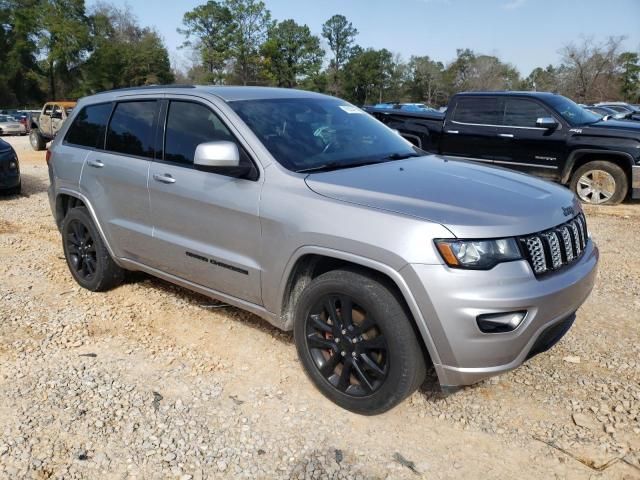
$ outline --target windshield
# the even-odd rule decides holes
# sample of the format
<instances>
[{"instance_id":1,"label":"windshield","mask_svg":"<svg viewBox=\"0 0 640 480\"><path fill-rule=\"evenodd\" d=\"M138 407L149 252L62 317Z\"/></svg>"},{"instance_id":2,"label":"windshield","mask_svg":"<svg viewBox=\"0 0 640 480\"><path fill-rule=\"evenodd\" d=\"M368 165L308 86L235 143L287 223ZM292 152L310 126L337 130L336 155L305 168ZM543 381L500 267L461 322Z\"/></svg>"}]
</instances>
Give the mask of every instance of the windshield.
<instances>
[{"instance_id":1,"label":"windshield","mask_svg":"<svg viewBox=\"0 0 640 480\"><path fill-rule=\"evenodd\" d=\"M297 171L319 169L330 167L334 169L416 156L418 151L409 142L362 110L341 100L330 98L278 99L252 100L230 102L231 107L251 129L278 162L290 170Z\"/></svg>"},{"instance_id":2,"label":"windshield","mask_svg":"<svg viewBox=\"0 0 640 480\"><path fill-rule=\"evenodd\" d=\"M547 98L550 105L569 123L573 126L579 126L594 123L600 120L602 116L591 112L587 110L565 97L558 95L554 95Z\"/></svg>"}]
</instances>

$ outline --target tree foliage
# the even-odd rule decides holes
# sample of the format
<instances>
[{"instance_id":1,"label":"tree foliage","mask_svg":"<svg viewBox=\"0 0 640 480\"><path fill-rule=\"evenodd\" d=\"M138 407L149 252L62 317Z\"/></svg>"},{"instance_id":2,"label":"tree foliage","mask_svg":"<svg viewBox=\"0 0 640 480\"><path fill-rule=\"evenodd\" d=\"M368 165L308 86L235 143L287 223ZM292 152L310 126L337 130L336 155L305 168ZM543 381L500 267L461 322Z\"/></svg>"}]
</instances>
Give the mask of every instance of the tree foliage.
<instances>
[{"instance_id":1,"label":"tree foliage","mask_svg":"<svg viewBox=\"0 0 640 480\"><path fill-rule=\"evenodd\" d=\"M312 35L308 26L304 25L299 25L293 20L286 20L277 24L270 32L267 40L262 47L265 70L271 81L279 87L296 87L300 81L318 74L322 64L324 53L320 46L320 39L316 36Z\"/></svg>"},{"instance_id":2,"label":"tree foliage","mask_svg":"<svg viewBox=\"0 0 640 480\"><path fill-rule=\"evenodd\" d=\"M339 93L339 85L340 73L342 69L354 52L355 39L359 31L342 15L334 15L322 25L322 35L328 43L332 56L330 63L330 68L332 76L332 89L335 93Z\"/></svg>"},{"instance_id":3,"label":"tree foliage","mask_svg":"<svg viewBox=\"0 0 640 480\"><path fill-rule=\"evenodd\" d=\"M341 96L359 104L387 101L423 102L435 106L444 105L452 94L460 91L520 89L554 91L584 103L605 100L640 101L640 52L622 50L623 37L612 37L600 42L588 37L566 45L559 51L561 60L558 64L538 67L523 78L513 66L497 57L468 49L459 49L449 62L437 61L427 55L415 55L404 61L398 53L357 46L357 28L344 15L333 15L323 25L319 35L292 20L275 21L262 0L209 0L184 14L179 32L184 35L183 49L192 57L192 66L183 72L172 66L161 36L154 29L141 25L128 7L120 8L102 0L87 10L85 0L0 0L0 106L36 106L46 99L79 96L120 87L170 83L174 81L215 84L270 85L302 88ZM326 55L321 46L321 37L328 47Z\"/></svg>"}]
</instances>

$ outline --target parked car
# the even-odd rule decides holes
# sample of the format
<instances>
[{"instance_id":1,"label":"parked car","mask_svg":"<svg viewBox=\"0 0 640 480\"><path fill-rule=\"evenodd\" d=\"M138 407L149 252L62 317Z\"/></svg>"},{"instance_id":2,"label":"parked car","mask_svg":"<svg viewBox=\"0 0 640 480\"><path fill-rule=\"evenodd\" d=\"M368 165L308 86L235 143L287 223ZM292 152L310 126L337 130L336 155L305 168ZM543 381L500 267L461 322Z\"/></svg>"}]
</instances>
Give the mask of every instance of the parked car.
<instances>
[{"instance_id":1,"label":"parked car","mask_svg":"<svg viewBox=\"0 0 640 480\"><path fill-rule=\"evenodd\" d=\"M398 109L403 111L414 112L428 112L437 113L437 110L426 105L421 103L379 103L370 108L383 109Z\"/></svg>"},{"instance_id":2,"label":"parked car","mask_svg":"<svg viewBox=\"0 0 640 480\"><path fill-rule=\"evenodd\" d=\"M44 105L40 114L31 116L30 133L29 131L31 147L36 151L45 150L47 142L51 141L57 134L70 114L77 102L57 101L59 102L49 102Z\"/></svg>"},{"instance_id":3,"label":"parked car","mask_svg":"<svg viewBox=\"0 0 640 480\"><path fill-rule=\"evenodd\" d=\"M575 195L565 188L508 170L427 155L360 109L337 98L296 90L249 87L184 87L132 88L83 98L49 150L50 200L71 274L83 288L100 292L121 283L125 270L140 270L260 315L281 329L292 330L303 368L322 393L342 407L363 414L378 414L401 402L424 382L426 366L432 364L444 389L452 389L512 369L556 343L572 325L576 312L594 286L598 253Z\"/></svg>"},{"instance_id":4,"label":"parked car","mask_svg":"<svg viewBox=\"0 0 640 480\"><path fill-rule=\"evenodd\" d=\"M8 194L12 195L21 193L21 181L19 161L16 153L12 146L4 140L0 139L0 194Z\"/></svg>"},{"instance_id":5,"label":"parked car","mask_svg":"<svg viewBox=\"0 0 640 480\"><path fill-rule=\"evenodd\" d=\"M621 113L615 110L611 109L607 107L597 106L584 106L584 108L589 111L602 117L603 120L613 119L622 120L626 119L628 113Z\"/></svg>"},{"instance_id":6,"label":"parked car","mask_svg":"<svg viewBox=\"0 0 640 480\"><path fill-rule=\"evenodd\" d=\"M640 108L630 104L623 102L602 102L594 105L597 107L605 107L615 111L625 116L625 118L640 121Z\"/></svg>"},{"instance_id":7,"label":"parked car","mask_svg":"<svg viewBox=\"0 0 640 480\"><path fill-rule=\"evenodd\" d=\"M540 92L474 92L453 95L444 118L426 113L414 113L391 110L366 109L373 115L423 150L444 155L449 158L460 158L502 166L562 183L576 192L582 202L595 204L617 204L629 196L640 199L640 123L615 120L603 121L601 116L591 113L565 97L556 94Z\"/></svg>"},{"instance_id":8,"label":"parked car","mask_svg":"<svg viewBox=\"0 0 640 480\"><path fill-rule=\"evenodd\" d=\"M25 135L26 131L25 126L13 117L8 115L0 115L0 135Z\"/></svg>"}]
</instances>

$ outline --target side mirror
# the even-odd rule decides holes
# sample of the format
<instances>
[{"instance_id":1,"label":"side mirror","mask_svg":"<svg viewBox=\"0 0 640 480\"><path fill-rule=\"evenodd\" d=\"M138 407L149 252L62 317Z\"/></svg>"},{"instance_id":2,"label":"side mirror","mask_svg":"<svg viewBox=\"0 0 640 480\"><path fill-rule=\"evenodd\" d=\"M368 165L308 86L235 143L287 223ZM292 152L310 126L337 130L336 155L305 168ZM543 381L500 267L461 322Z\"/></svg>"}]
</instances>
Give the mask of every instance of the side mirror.
<instances>
[{"instance_id":1,"label":"side mirror","mask_svg":"<svg viewBox=\"0 0 640 480\"><path fill-rule=\"evenodd\" d=\"M547 129L553 129L557 128L559 124L558 123L553 117L541 117L536 120L536 127Z\"/></svg>"},{"instance_id":2,"label":"side mirror","mask_svg":"<svg viewBox=\"0 0 640 480\"><path fill-rule=\"evenodd\" d=\"M224 141L214 141L200 144L196 147L194 158L194 165L199 167L212 168L221 168L238 167L240 164L240 156L238 148L234 142Z\"/></svg>"},{"instance_id":3,"label":"side mirror","mask_svg":"<svg viewBox=\"0 0 640 480\"><path fill-rule=\"evenodd\" d=\"M194 158L194 165L196 169L217 173L234 177L246 177L252 170L252 165L240 166L240 153L236 143L229 141L213 141L200 144L196 147Z\"/></svg>"}]
</instances>

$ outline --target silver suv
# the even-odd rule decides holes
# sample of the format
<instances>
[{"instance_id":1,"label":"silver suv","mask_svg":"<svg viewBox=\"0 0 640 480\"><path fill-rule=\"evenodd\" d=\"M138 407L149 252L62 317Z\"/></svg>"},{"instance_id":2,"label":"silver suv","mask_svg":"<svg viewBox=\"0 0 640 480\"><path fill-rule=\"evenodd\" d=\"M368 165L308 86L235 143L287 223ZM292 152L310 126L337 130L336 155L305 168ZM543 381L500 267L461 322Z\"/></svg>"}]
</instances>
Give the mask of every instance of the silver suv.
<instances>
[{"instance_id":1,"label":"silver suv","mask_svg":"<svg viewBox=\"0 0 640 480\"><path fill-rule=\"evenodd\" d=\"M324 395L346 409L363 414L378 414L393 407L422 385L428 368L433 368L443 389L450 390L515 368L532 356L549 348L565 334L594 285L598 256L578 201L569 190L523 174L425 154L362 110L336 98L297 90L244 87L155 87L112 91L83 99L54 141L48 156L51 207L59 228L69 269L79 285L96 292L118 286L127 270L142 271L257 314L281 329L293 330L298 353L308 376Z\"/></svg>"}]
</instances>

